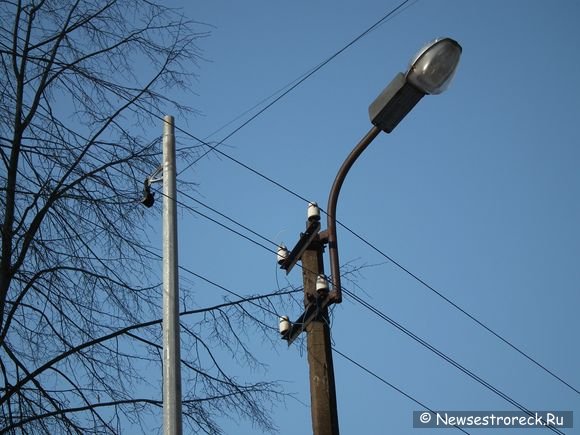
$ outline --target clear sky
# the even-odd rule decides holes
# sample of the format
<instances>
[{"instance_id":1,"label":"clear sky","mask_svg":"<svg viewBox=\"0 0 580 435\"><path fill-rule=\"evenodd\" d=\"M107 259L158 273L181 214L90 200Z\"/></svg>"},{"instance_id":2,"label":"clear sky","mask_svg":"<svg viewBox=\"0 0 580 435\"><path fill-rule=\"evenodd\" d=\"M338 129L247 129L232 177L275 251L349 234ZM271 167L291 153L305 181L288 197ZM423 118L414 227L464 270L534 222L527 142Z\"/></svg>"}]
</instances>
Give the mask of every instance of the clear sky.
<instances>
[{"instance_id":1,"label":"clear sky","mask_svg":"<svg viewBox=\"0 0 580 435\"><path fill-rule=\"evenodd\" d=\"M572 385L580 390L580 316L580 143L577 132L580 115L579 1L509 1L421 0L408 3L406 8L355 44L226 141L220 149L306 198L319 202L325 209L329 188L342 161L370 127L367 106L425 43L439 36L453 37L464 47L456 78L445 94L425 97L391 135L381 134L350 171L339 200L338 219L422 280ZM198 42L206 61L200 62L192 95L180 97L201 112L201 116L176 117L176 126L210 141L219 141L253 115L255 110L214 132L328 58L398 5L400 1L173 1L190 18L210 25L211 35ZM580 396L499 340L360 240L339 228L341 261L363 268L347 288L530 410L576 410L576 427L562 432L580 435ZM513 410L517 409L348 297L332 311L332 338L336 348L429 407L441 410ZM269 239L293 247L305 225L306 203L225 158L211 155L179 175L185 180L198 182L197 198ZM287 277L276 267L274 254L184 210L179 219L181 264L241 294L268 293L289 282L301 286L301 272L297 268ZM340 427L343 434L461 433L456 430L412 429L412 411L422 408L336 354L334 358ZM296 398L276 407L274 417L283 435L311 433L307 363L304 343L272 345L258 334L251 338L257 355L270 366L267 372L250 373L250 368L231 366L237 377L279 379ZM202 306L223 300L224 293L200 281L192 283L196 302ZM228 433L253 433L252 426L224 421ZM298 303L281 311L294 319L303 312ZM194 145L192 140L178 133L178 146ZM498 434L498 430L472 430L472 434ZM509 431L531 435L539 430Z\"/></svg>"}]
</instances>

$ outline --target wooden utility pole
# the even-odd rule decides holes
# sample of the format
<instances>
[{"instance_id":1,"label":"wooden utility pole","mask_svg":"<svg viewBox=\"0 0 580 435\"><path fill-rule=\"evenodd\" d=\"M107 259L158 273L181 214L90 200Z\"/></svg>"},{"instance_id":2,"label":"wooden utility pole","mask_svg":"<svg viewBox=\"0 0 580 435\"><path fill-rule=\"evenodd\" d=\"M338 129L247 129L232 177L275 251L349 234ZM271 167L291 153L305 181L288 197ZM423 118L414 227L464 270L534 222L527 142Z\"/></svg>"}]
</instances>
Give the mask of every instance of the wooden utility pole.
<instances>
[{"instance_id":1,"label":"wooden utility pole","mask_svg":"<svg viewBox=\"0 0 580 435\"><path fill-rule=\"evenodd\" d=\"M328 312L329 296L329 286L324 271L323 253L325 244L328 243L328 231L320 232L320 212L316 203L310 203L308 209L308 220L306 224L306 231L302 233L299 240L290 253L283 244L278 247L278 264L288 273L299 260L302 264L304 291L304 301L305 311L296 321L291 323L286 316L280 318L280 334L290 345L303 331L307 331L307 346L311 399L311 408L313 435L339 435L337 405Z\"/></svg>"},{"instance_id":2,"label":"wooden utility pole","mask_svg":"<svg viewBox=\"0 0 580 435\"><path fill-rule=\"evenodd\" d=\"M328 307L323 307L319 314L306 326L311 400L311 410L313 430L313 435L338 435L339 433L336 396L328 311ZM319 276L324 276L323 253L324 244L317 235L304 252L301 258L303 274L305 306L321 303L327 297L328 289L317 291L317 280Z\"/></svg>"}]
</instances>

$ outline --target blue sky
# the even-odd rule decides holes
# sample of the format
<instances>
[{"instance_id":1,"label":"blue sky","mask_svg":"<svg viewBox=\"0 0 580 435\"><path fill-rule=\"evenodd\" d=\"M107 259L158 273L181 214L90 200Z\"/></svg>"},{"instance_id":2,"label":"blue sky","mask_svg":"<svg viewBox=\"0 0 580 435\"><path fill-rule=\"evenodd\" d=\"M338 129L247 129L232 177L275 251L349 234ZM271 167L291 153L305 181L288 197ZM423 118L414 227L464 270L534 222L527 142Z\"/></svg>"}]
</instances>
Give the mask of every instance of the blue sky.
<instances>
[{"instance_id":1,"label":"blue sky","mask_svg":"<svg viewBox=\"0 0 580 435\"><path fill-rule=\"evenodd\" d=\"M325 208L328 192L338 168L351 149L370 128L367 106L425 43L439 36L451 36L463 46L463 56L454 81L445 94L425 97L390 135L381 134L350 171L339 200L338 219L421 279L579 390L580 353L578 344L580 293L580 154L577 128L580 112L579 3L574 1L501 1L421 0L408 3L406 8L354 45L230 138L219 149ZM218 141L251 116L254 111L212 134L245 111L322 62L400 3L395 1L233 2L218 0L192 3L172 0L190 18L211 25L211 36L198 42L206 61L200 62L192 94L178 97L201 112L201 116L176 117L176 126L210 141ZM538 368L348 232L339 230L341 260L357 267L364 266L354 284L344 283L355 293L529 409L579 410L580 395ZM334 347L435 410L511 410L515 408L347 297L332 313ZM211 154L179 176L198 183L198 198L271 240L293 246L304 227L307 204L229 160ZM275 267L275 255L185 210L179 219L181 264L241 294L268 293L287 283L302 284L298 268L287 277ZM334 360L341 433L431 433L428 429L412 429L412 411L422 408L337 355ZM307 363L304 343L272 345L256 334L255 351L269 366L268 372L250 373L249 368L231 366L238 377L279 379L296 397L277 407L274 416L282 435L311 432ZM203 306L220 301L225 295L201 282L193 282L196 303ZM253 433L252 427L223 422L229 433ZM283 313L297 319L303 309L297 305ZM177 134L183 146L194 145L190 138ZM578 424L566 434L580 433ZM479 429L478 434L499 432Z\"/></svg>"}]
</instances>

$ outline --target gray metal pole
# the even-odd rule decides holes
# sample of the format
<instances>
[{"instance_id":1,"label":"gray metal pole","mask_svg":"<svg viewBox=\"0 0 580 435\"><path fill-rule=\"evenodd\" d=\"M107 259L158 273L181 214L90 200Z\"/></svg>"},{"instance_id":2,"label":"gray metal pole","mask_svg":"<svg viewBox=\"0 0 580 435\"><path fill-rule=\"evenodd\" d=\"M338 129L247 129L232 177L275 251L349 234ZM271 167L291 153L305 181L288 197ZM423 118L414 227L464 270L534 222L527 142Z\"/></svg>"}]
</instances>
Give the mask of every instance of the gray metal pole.
<instances>
[{"instance_id":1,"label":"gray metal pole","mask_svg":"<svg viewBox=\"0 0 580 435\"><path fill-rule=\"evenodd\" d=\"M182 412L181 389L180 354L179 301L178 274L178 257L176 199L176 174L175 153L174 120L172 116L166 115L164 119L163 148L163 191L164 195L163 206L163 393L164 435L182 435Z\"/></svg>"}]
</instances>

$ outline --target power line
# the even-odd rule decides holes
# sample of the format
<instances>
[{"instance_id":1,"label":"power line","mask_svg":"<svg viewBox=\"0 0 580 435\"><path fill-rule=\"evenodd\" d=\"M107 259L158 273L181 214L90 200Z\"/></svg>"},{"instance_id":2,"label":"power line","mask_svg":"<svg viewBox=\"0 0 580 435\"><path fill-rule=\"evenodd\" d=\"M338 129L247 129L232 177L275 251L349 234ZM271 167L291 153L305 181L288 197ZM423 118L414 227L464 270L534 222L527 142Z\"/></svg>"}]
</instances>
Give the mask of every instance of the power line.
<instances>
[{"instance_id":1,"label":"power line","mask_svg":"<svg viewBox=\"0 0 580 435\"><path fill-rule=\"evenodd\" d=\"M580 391L554 372L515 345L506 338L488 326L466 310L461 307L400 263L350 228L348 226L337 219L337 224L343 228L376 252L382 256L422 285L473 321L481 327L504 343L558 381L580 395ZM299 199L307 203L312 202L304 197L238 160L216 149L215 151L262 178L289 193ZM326 214L324 208L319 209Z\"/></svg>"},{"instance_id":2,"label":"power line","mask_svg":"<svg viewBox=\"0 0 580 435\"><path fill-rule=\"evenodd\" d=\"M530 416L535 416L532 412L518 402L471 371L447 355L394 320L358 296L343 287L343 292L367 309L411 338L455 367L500 397L516 407ZM563 432L552 426L548 425L545 427L556 433L564 435Z\"/></svg>"},{"instance_id":3,"label":"power line","mask_svg":"<svg viewBox=\"0 0 580 435\"><path fill-rule=\"evenodd\" d=\"M438 291L416 275L379 249L371 243L345 225L337 221L340 225L368 246L373 249L417 281L440 297L479 325L530 361L569 388L579 394L580 392L569 383L514 345L498 333L494 331L482 322ZM227 216L227 219L272 244L276 245L276 243L232 219ZM275 254L275 252L259 243L235 231L230 229L222 224L218 224L241 236L262 247ZM216 212L223 216L223 214L212 209L211 207L207 206L211 210ZM201 201L194 200L202 205ZM191 210L198 213L195 209ZM190 198L192 196L185 195Z\"/></svg>"},{"instance_id":4,"label":"power line","mask_svg":"<svg viewBox=\"0 0 580 435\"><path fill-rule=\"evenodd\" d=\"M476 375L472 372L461 365L451 358L405 328L365 301L344 288L345 293L368 309L424 346L481 384L523 411L532 414L528 410L513 399ZM238 297L243 298L239 294L224 287L186 268L182 267L180 268L193 275ZM271 252L269 248L239 233L214 219L210 218L206 215L201 215L228 229ZM253 302L251 303L275 316L279 316L279 314ZM192 211L197 212L194 208L176 200L182 206ZM147 252L161 259L159 254L145 248L142 248ZM552 430L558 433L563 433L553 428L549 427ZM231 221L237 223L236 221L230 218ZM264 237L265 240L269 240Z\"/></svg>"},{"instance_id":5,"label":"power line","mask_svg":"<svg viewBox=\"0 0 580 435\"><path fill-rule=\"evenodd\" d=\"M236 292L221 285L183 266L179 265L178 268L189 274L206 282L228 293L241 299L251 299L251 297L245 297ZM251 304L268 312L276 317L280 317L280 314L276 312L266 308L256 303L251 300L248 300ZM149 249L141 247L144 251L156 257L160 260L162 260L162 256L159 254ZM278 292L274 292L273 294L288 294L286 290L279 290ZM296 292L301 291L301 289L296 289L291 292Z\"/></svg>"},{"instance_id":6,"label":"power line","mask_svg":"<svg viewBox=\"0 0 580 435\"><path fill-rule=\"evenodd\" d=\"M310 202L309 200L278 182L218 149L218 146L294 89L332 60L403 8L411 0L405 0L345 46L305 75L275 100L215 145L211 145L187 131L176 126L177 130L211 148L187 166L181 173L205 156L212 149L221 155L305 202ZM534 364L578 394L580 394L580 390L576 388L515 345L444 295L415 274L344 224L337 220L338 224L364 243L435 294L456 309ZM272 252L269 248L256 241L192 208L188 207L192 211L227 229L257 245ZM257 236L275 245L275 243L265 238L254 231L219 212L207 206L211 210ZM154 117L163 120L163 118L135 101L134 104ZM180 192L191 199L203 204L188 195ZM123 98L129 100L125 95L118 95ZM185 204L180 204L187 207Z\"/></svg>"},{"instance_id":7,"label":"power line","mask_svg":"<svg viewBox=\"0 0 580 435\"><path fill-rule=\"evenodd\" d=\"M180 172L183 172L213 150L217 151L218 146L243 128L313 75L349 48L386 21L405 6L411 0L405 0L387 13L380 19L335 53L295 81L293 85L249 119L235 129L219 142L212 146L181 128L177 129L210 148ZM499 334L452 301L402 265L345 225L337 221L345 229L374 250L424 286L496 337L526 358L580 395L580 391L521 350ZM304 201L308 203L307 199L239 161L220 151L221 155L232 160L238 164ZM180 202L180 204L194 212L259 246L269 250L268 248L252 239L208 216ZM197 203L204 206L255 235L275 245L275 243L263 237L254 231L184 193L179 192ZM281 92L277 91L274 95Z\"/></svg>"},{"instance_id":8,"label":"power line","mask_svg":"<svg viewBox=\"0 0 580 435\"><path fill-rule=\"evenodd\" d=\"M230 303L227 305L236 305L240 303L247 302L279 318L280 314L271 310L264 306L256 303L255 300L277 296L281 296L301 291L301 289L291 290L283 290L265 295L251 296L247 296L245 297L236 292L221 285L183 266L179 266L180 269L222 290L239 298L239 300L234 303ZM432 409L395 386L355 361L333 347L333 350L357 366L408 398L431 412L435 412ZM352 297L358 302L361 303L376 314L381 312L370 305L346 289L344 289L345 293ZM201 215L239 235L271 252L271 250L263 245L258 243L247 237L203 214ZM425 345L422 340L409 331L404 329L401 325L400 329L416 340ZM449 362L453 360L435 348L431 346L430 350L436 351L437 354ZM146 252L159 259L162 259L161 255L147 248L141 248ZM177 203L191 211L197 212L196 210L186 204L176 200ZM465 433L469 433L456 425L455 427ZM190 312L196 312L197 310L183 312L182 314L189 314ZM525 412L529 412L524 407L519 407ZM492 391L498 390L494 387L490 385L488 388L492 387ZM237 224L242 225L230 218L229 220ZM510 403L514 403L518 406L516 402L509 399ZM395 326L399 325L396 322L392 321ZM473 374L474 379L479 377ZM215 210L208 206L207 206L208 209ZM387 319L392 320L385 315L384 315ZM259 236L267 240L264 236ZM457 364L454 364L457 368Z\"/></svg>"},{"instance_id":9,"label":"power line","mask_svg":"<svg viewBox=\"0 0 580 435\"><path fill-rule=\"evenodd\" d=\"M357 37L357 39L350 42L348 46L343 47L340 51L336 53L332 56L304 73L295 79L256 103L252 106L223 125L208 135L205 140L214 135L244 116L268 101L274 98L283 92L292 87L286 94L291 91L328 63L335 57L355 43L360 39L373 31L378 27L405 10L420 0L415 0L411 3L405 6L405 2L399 5L396 10L392 10L380 20ZM223 139L221 142L225 141L227 139ZM279 99L285 95L281 95Z\"/></svg>"},{"instance_id":10,"label":"power line","mask_svg":"<svg viewBox=\"0 0 580 435\"><path fill-rule=\"evenodd\" d=\"M184 267L179 266L179 268L196 277L212 285L240 298L233 306L239 303L248 302L269 313L275 316L280 317L279 313L273 311L265 307L254 302L257 299L267 298L280 295L281 296L301 291L301 289L280 291L264 295L252 297L245 297L245 298L238 293L227 288L203 276ZM376 378L393 389L434 414L435 411L399 388L376 374L333 347L332 349L341 356ZM146 251L159 258L162 257L152 251L146 250ZM464 433L469 434L462 428L456 425L453 427L455 427ZM195 211L195 210L185 204L181 204L190 210ZM268 250L270 250L259 243L258 245ZM238 224L238 222L231 220L235 223Z\"/></svg>"},{"instance_id":11,"label":"power line","mask_svg":"<svg viewBox=\"0 0 580 435\"><path fill-rule=\"evenodd\" d=\"M395 386L347 356L333 347L333 350L357 366L378 379L384 383L429 411L435 413L432 409ZM240 298L244 298L243 297L237 293L184 267L178 266L183 270L194 276L203 280L223 290ZM223 227L232 231L239 235L271 252L271 250L263 245L254 241L247 237L203 214L201 215L207 218ZM254 302L254 298L250 297L244 299L244 302L249 302L265 311L278 317L280 316L278 313ZM273 293L267 296L283 295L293 293L301 290L293 290ZM176 200L176 202L191 211L198 212L189 206ZM238 225L242 225L236 221L228 217L228 220ZM160 258L160 255L146 249L146 251ZM442 353L441 354L443 358L453 361L451 358ZM251 230L253 233L268 241L268 239ZM458 426L454 427L465 433L469 433ZM348 290L344 289L346 294L353 295ZM197 200L195 201L205 206L206 205ZM216 211L210 207L207 206L209 210ZM226 216L219 212L215 211L221 215ZM524 408L520 408L523 410L529 412ZM490 387L496 390L495 387L491 386ZM248 228L244 226L245 230Z\"/></svg>"},{"instance_id":12,"label":"power line","mask_svg":"<svg viewBox=\"0 0 580 435\"><path fill-rule=\"evenodd\" d=\"M349 361L397 391L398 392L433 413L436 413L432 409L389 382L382 378L333 347L333 350ZM201 279L225 291L238 297L243 298L239 294L216 283L190 270L183 267L179 267L182 269L196 277ZM268 312L269 313L279 317L279 314L261 305L255 304L252 298L248 298L245 300ZM270 294L273 296L279 294L281 295L293 293L299 290L277 292ZM271 252L268 248L242 235L245 238ZM257 235L265 240L269 241L268 239L251 230L248 230ZM180 204L191 211L196 211L196 210L184 204ZM236 221L228 217L228 220L238 225L242 225ZM456 428L465 433L470 434L460 427L455 425ZM220 223L220 225L230 230L230 228ZM214 212L215 210L208 206L206 207ZM205 206L202 202L196 201L197 202ZM221 215L222 213L215 211ZM237 231L236 234L241 235ZM345 288L345 292L349 293ZM211 220L215 222L212 218Z\"/></svg>"},{"instance_id":13,"label":"power line","mask_svg":"<svg viewBox=\"0 0 580 435\"><path fill-rule=\"evenodd\" d=\"M481 321L444 295L439 291L391 257L367 240L342 223L337 221L339 225L393 264L425 287L480 326L514 350L557 380L578 394L580 394L580 391L562 378L516 346L504 337L489 327Z\"/></svg>"},{"instance_id":14,"label":"power line","mask_svg":"<svg viewBox=\"0 0 580 435\"><path fill-rule=\"evenodd\" d=\"M497 337L534 363L544 369L578 393L580 392L574 388L540 364L507 341L457 305L427 284L415 275L384 254L368 242L339 222L339 224L345 228L375 250L383 255L404 271L441 297L449 303ZM369 29L344 48L321 64L295 85L251 118L236 129L213 147L213 150L222 143L242 128L248 124L282 98L338 55L391 15L391 12ZM269 248L213 219L202 213L180 202L181 205L219 225L231 231L253 243L272 252ZM228 217L210 208L210 209L247 230L269 242L274 243ZM269 181L284 189L305 201L307 200L274 181L263 176ZM186 170L212 150L210 149L189 165L182 172ZM238 296L238 294L230 291L208 280L208 282ZM190 273L202 279L207 280L194 272L187 270ZM398 10L402 5L406 4L409 0L405 0L402 4L397 7L394 11ZM250 168L242 164L243 166L259 175L261 175ZM230 157L220 152L224 156ZM273 315L277 314L270 311ZM192 197L185 195L192 199Z\"/></svg>"},{"instance_id":15,"label":"power line","mask_svg":"<svg viewBox=\"0 0 580 435\"><path fill-rule=\"evenodd\" d=\"M580 395L580 392L570 384L533 358L518 348L498 333L494 331L482 322L438 291L416 275L379 249L374 245L348 227L337 220L337 223L364 243L380 254L417 281L425 287L433 292L486 330L526 358L537 366ZM270 252L275 253L274 251L244 235L218 222L217 223L221 226L235 233ZM276 245L276 243L232 219L227 216L227 219L272 244ZM206 217L205 215L190 207L183 205L187 208ZM226 216L208 206L206 207L216 212L222 216ZM194 200L202 205L201 201ZM185 196L191 198L190 194ZM209 220L216 221L208 217ZM324 209L320 209L325 213Z\"/></svg>"},{"instance_id":16,"label":"power line","mask_svg":"<svg viewBox=\"0 0 580 435\"><path fill-rule=\"evenodd\" d=\"M183 169L180 173L185 171L204 157L210 152L215 150L220 145L254 120L291 92L325 66L349 48L386 21L412 0L405 0L397 6L389 11L380 19L340 49L304 75L284 92L247 120L240 125L218 142L207 150L200 156Z\"/></svg>"},{"instance_id":17,"label":"power line","mask_svg":"<svg viewBox=\"0 0 580 435\"><path fill-rule=\"evenodd\" d=\"M479 376L456 361L452 358L412 332L370 304L347 289L343 287L343 291L354 300L387 322L394 326L402 332L440 357L500 397L529 415L534 414L514 399L483 379ZM551 426L546 427L556 433L562 434L564 433ZM254 241L253 242L271 252L270 249ZM184 206L189 209L195 211L195 210L185 205ZM244 237L251 241L251 238ZM277 315L271 311L267 310L271 313Z\"/></svg>"},{"instance_id":18,"label":"power line","mask_svg":"<svg viewBox=\"0 0 580 435\"><path fill-rule=\"evenodd\" d=\"M516 351L550 375L580 395L580 391L567 382L510 342L498 333L494 331L433 287L406 268L398 262L344 224L337 220L338 224L392 263L417 281L425 287L433 292L455 308ZM233 233L270 252L276 255L275 251L266 246L214 219L186 204L177 200L178 204L195 213L209 220ZM179 191L179 193L201 205L267 242L275 246L276 243L237 221L183 192ZM259 172L219 150L215 150L219 153L241 165L254 173L271 182L304 201L311 202L277 182L267 177ZM320 208L321 211L325 213L324 209Z\"/></svg>"},{"instance_id":19,"label":"power line","mask_svg":"<svg viewBox=\"0 0 580 435\"><path fill-rule=\"evenodd\" d=\"M280 317L280 314L255 303L252 296L244 296L211 280L203 275L199 274L184 266L178 265L179 269L213 286L241 299L248 299L248 301L257 307L265 310L276 317ZM221 226L254 243L270 252L276 253L263 245L215 220L204 214L199 213L204 217ZM146 247L141 246L142 250L159 260L163 259L162 255ZM296 292L303 290L301 289L293 290L289 292L283 288L271 294L278 294L283 295ZM80 215L76 218L78 218L96 226L106 231L107 229L91 221L84 216ZM189 210L195 212L199 212L192 207L176 200L176 203ZM163 192L160 192L161 196L165 196Z\"/></svg>"},{"instance_id":20,"label":"power line","mask_svg":"<svg viewBox=\"0 0 580 435\"><path fill-rule=\"evenodd\" d=\"M431 291L480 326L548 374L573 391L580 395L580 391L554 372L522 350L506 338L491 328L437 290L407 268L350 228L348 226L337 219L336 223L346 230L383 257ZM303 196L237 159L214 147L212 149L217 153L279 188L306 203L312 202ZM205 145L210 146L209 144L190 133L176 126L176 129ZM141 108L157 118L162 119L162 118L145 108ZM324 213L326 213L325 209L319 208ZM251 241L254 243L264 247L257 242Z\"/></svg>"},{"instance_id":21,"label":"power line","mask_svg":"<svg viewBox=\"0 0 580 435\"><path fill-rule=\"evenodd\" d=\"M235 224L259 238L272 245L277 246L277 243L269 239L253 230L245 225L242 224L234 219L223 213L208 205L188 194L182 191L179 191L180 194L209 210L230 222Z\"/></svg>"},{"instance_id":22,"label":"power line","mask_svg":"<svg viewBox=\"0 0 580 435\"><path fill-rule=\"evenodd\" d=\"M381 382L390 387L396 391L409 399L423 408L431 412L433 414L437 413L432 409L412 396L386 380L358 362L343 353L333 346L332 349L333 351L359 368L372 376ZM465 434L470 434L462 428L457 425L453 426Z\"/></svg>"}]
</instances>

